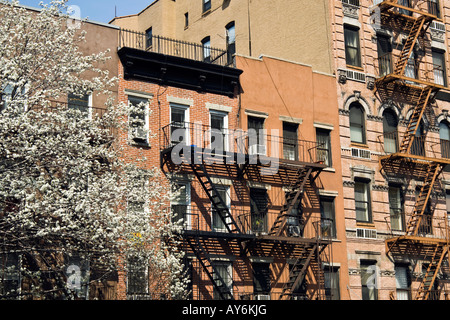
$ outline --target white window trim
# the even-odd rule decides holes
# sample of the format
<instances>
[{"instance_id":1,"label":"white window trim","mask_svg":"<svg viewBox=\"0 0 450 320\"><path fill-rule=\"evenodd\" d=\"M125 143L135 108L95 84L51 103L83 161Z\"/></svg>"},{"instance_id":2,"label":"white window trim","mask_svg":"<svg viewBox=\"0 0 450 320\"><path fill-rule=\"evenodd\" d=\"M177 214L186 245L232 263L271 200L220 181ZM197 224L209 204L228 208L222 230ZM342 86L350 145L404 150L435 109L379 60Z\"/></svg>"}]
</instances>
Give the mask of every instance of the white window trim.
<instances>
[{"instance_id":1,"label":"white window trim","mask_svg":"<svg viewBox=\"0 0 450 320\"><path fill-rule=\"evenodd\" d=\"M145 122L144 129L146 132L146 144L149 144L149 112L151 100L148 96L144 96L137 94L133 93L132 95L131 93L127 95L128 106L130 106L130 97L132 97L140 99L147 99L147 102L145 106ZM133 135L131 131L131 130L129 130L128 129L129 139L134 144L136 143L134 142L133 141ZM128 127L131 129L130 122L130 116L128 116Z\"/></svg>"},{"instance_id":2,"label":"white window trim","mask_svg":"<svg viewBox=\"0 0 450 320\"><path fill-rule=\"evenodd\" d=\"M230 147L229 139L229 116L228 112L213 110L209 110L210 113L209 118L209 127L210 129L212 124L211 121L211 116L215 114L216 115L223 116L224 126L224 135L225 133L224 142L224 151L229 151ZM211 135L209 138L209 141L211 141Z\"/></svg>"},{"instance_id":3,"label":"white window trim","mask_svg":"<svg viewBox=\"0 0 450 320\"><path fill-rule=\"evenodd\" d=\"M175 184L185 186L186 190L186 202L184 202L184 203L172 200L170 204L171 206L174 205L186 205L187 221L185 221L185 228L188 230L192 230L192 226L191 201L191 182L189 181L181 181L177 180L179 181L174 181Z\"/></svg>"},{"instance_id":4,"label":"white window trim","mask_svg":"<svg viewBox=\"0 0 450 320\"><path fill-rule=\"evenodd\" d=\"M185 110L184 111L185 113L185 126L188 126L184 129L186 129L186 145L190 145L191 141L190 140L190 133L189 129L190 117L190 105L182 104L171 102L169 112L170 112L169 117L170 115L169 123L171 124L173 120L172 119L172 108Z\"/></svg>"},{"instance_id":5,"label":"white window trim","mask_svg":"<svg viewBox=\"0 0 450 320\"><path fill-rule=\"evenodd\" d=\"M222 199L226 202L227 209L231 210L231 193L230 195L231 190L230 186L216 186L216 189L220 190L224 190L226 195L226 199ZM217 232L227 232L226 228L224 229L216 229L214 227L212 231ZM212 223L211 226L214 226L214 216L211 210L211 219ZM228 217L226 222L230 222L231 221ZM211 209L214 210L214 209L211 205Z\"/></svg>"}]
</instances>

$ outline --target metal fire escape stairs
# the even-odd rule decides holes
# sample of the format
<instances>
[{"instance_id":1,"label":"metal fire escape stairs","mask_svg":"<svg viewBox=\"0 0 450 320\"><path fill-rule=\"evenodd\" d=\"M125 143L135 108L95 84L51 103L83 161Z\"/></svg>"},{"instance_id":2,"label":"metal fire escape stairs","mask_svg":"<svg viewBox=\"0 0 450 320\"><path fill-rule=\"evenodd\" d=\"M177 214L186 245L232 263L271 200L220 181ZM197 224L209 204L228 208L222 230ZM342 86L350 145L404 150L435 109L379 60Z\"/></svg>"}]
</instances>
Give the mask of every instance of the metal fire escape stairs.
<instances>
[{"instance_id":1,"label":"metal fire escape stairs","mask_svg":"<svg viewBox=\"0 0 450 320\"><path fill-rule=\"evenodd\" d=\"M311 176L312 172L312 168L301 168L298 170L297 179L293 182L292 182L287 192L286 197L286 201L276 219L271 229L268 234L272 236L280 237L286 227L286 222L288 217L292 217L291 213L297 203L301 201L306 185ZM296 214L294 218L299 218Z\"/></svg>"},{"instance_id":2,"label":"metal fire escape stairs","mask_svg":"<svg viewBox=\"0 0 450 320\"><path fill-rule=\"evenodd\" d=\"M420 226L424 216L431 193L437 179L444 168L444 164L431 161L428 165L422 187L416 201L412 215L408 222L406 229L406 237L418 237ZM399 149L399 153L405 155L411 155L411 149L422 119L430 100L432 93L436 90L432 84L423 86L408 125ZM424 14L415 19L412 24L408 37L405 42L402 50L394 68L393 74L394 78L403 76L409 60L413 52L416 43L424 29L425 24L433 19L430 15ZM427 300L433 288L434 283L443 261L449 250L448 244L436 243L434 249L430 263L420 285L415 300ZM388 252L395 246L399 239L398 237L388 248ZM394 1L386 1L387 5Z\"/></svg>"}]
</instances>

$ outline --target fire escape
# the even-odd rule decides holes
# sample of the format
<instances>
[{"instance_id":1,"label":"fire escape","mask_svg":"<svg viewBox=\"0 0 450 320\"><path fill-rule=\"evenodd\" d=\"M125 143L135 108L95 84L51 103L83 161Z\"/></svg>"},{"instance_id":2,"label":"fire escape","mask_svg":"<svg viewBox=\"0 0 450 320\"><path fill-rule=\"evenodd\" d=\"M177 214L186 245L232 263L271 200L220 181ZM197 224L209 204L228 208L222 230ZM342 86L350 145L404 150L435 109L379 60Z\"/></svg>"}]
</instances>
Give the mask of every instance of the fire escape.
<instances>
[{"instance_id":1,"label":"fire escape","mask_svg":"<svg viewBox=\"0 0 450 320\"><path fill-rule=\"evenodd\" d=\"M325 250L329 250L331 240L323 232L318 204L318 177L326 166L318 157L317 142L299 141L295 143L297 155L293 160L282 159L283 140L279 137L265 136L263 145L253 146L248 133L242 131L233 137L226 134L224 138L229 141L223 149L211 149L209 139L212 129L207 126L189 123L178 124L172 123L164 128L161 155L162 169L167 172L193 176L211 204L211 212L206 212L206 219L204 209L191 209L190 226L184 230L182 235L183 249L195 257L212 285L216 298L227 300L258 299L252 292L243 291L241 286L231 284L215 266L214 259L221 256L234 256L243 261L248 261L249 257L282 259L293 261L288 267L274 268L271 286L271 292L267 293L271 299L297 299L296 290L300 287L316 287L303 297L307 299L325 299L323 264ZM251 196L248 184L252 182L272 186L284 191L281 199L270 199L273 203L262 209ZM219 191L223 187L220 182L222 178L232 181L237 204L230 206ZM211 223L205 223L211 213L221 219L221 230L214 230ZM301 207L304 201L316 205L316 213L304 214ZM175 127L182 128L181 141L175 141L171 136ZM251 281L252 270L248 270L247 275ZM285 274L289 274L288 280L284 280ZM284 205L275 204L284 200ZM243 208L250 208L247 213Z\"/></svg>"},{"instance_id":2,"label":"fire escape","mask_svg":"<svg viewBox=\"0 0 450 320\"><path fill-rule=\"evenodd\" d=\"M425 229L436 227L435 219L430 219L428 211L431 194L436 188L439 177L446 165L450 164L450 159L446 159L442 156L431 155L425 146L425 138L420 135L420 128L433 100L438 92L447 88L432 76L436 74L431 63L426 63L429 58L425 53L420 63L414 58L414 49L418 46L427 53L426 32L432 22L438 19L439 5L436 1L419 1L415 6L409 6L407 1L390 0L381 2L377 7L382 28L388 28L397 33L407 35L399 54L395 56L391 53L378 58L378 64L380 73L376 83L376 90L382 100L389 100L401 102L413 107L406 130L399 134L394 152L380 158L381 171L388 176L405 177L423 182L417 195L412 213L407 218L404 235L396 236L386 240L386 251L394 257L411 256L429 262L428 266L419 286L413 297L416 300L428 300L433 290L436 278L449 251L447 222L443 220L442 237L428 237Z\"/></svg>"}]
</instances>

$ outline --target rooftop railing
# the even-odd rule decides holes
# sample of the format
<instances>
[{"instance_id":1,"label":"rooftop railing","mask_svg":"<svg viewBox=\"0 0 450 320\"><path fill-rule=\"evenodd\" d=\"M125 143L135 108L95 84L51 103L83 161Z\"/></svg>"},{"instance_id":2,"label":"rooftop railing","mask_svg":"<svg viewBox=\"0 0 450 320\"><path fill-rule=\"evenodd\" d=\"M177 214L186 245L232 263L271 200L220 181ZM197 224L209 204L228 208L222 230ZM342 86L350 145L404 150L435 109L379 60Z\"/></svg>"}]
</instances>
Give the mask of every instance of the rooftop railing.
<instances>
[{"instance_id":1,"label":"rooftop railing","mask_svg":"<svg viewBox=\"0 0 450 320\"><path fill-rule=\"evenodd\" d=\"M162 128L162 138L161 145L163 149L168 149L180 144L184 146L194 147L202 152L215 156L218 161L220 157L235 153L244 155L253 156L265 157L272 160L285 160L295 162L318 163L328 163L331 158L331 151L323 144L316 142L297 139L288 139L278 136L279 131L269 132L266 130L252 130L244 131L240 129L235 130L227 129L215 129L205 125L195 123L181 122L174 122Z\"/></svg>"},{"instance_id":2,"label":"rooftop railing","mask_svg":"<svg viewBox=\"0 0 450 320\"><path fill-rule=\"evenodd\" d=\"M135 49L178 57L203 62L223 66L233 67L233 59L228 55L227 50L220 49L196 43L174 39L157 35L152 35L145 33L131 30L121 29L119 33L119 47L126 47Z\"/></svg>"}]
</instances>

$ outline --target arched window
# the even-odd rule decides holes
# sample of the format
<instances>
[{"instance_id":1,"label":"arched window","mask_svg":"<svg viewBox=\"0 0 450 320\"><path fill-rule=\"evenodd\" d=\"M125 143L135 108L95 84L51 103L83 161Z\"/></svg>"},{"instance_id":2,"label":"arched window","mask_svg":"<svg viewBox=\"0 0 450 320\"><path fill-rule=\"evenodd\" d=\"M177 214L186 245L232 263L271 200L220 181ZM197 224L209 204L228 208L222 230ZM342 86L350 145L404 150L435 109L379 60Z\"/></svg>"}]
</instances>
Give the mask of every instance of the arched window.
<instances>
[{"instance_id":1,"label":"arched window","mask_svg":"<svg viewBox=\"0 0 450 320\"><path fill-rule=\"evenodd\" d=\"M386 153L396 153L398 150L398 119L396 113L391 109L386 109L383 113L383 124L384 144Z\"/></svg>"},{"instance_id":2,"label":"arched window","mask_svg":"<svg viewBox=\"0 0 450 320\"><path fill-rule=\"evenodd\" d=\"M450 125L448 121L444 120L445 121L440 122L440 134L441 150L441 154L442 158L450 158Z\"/></svg>"},{"instance_id":3,"label":"arched window","mask_svg":"<svg viewBox=\"0 0 450 320\"><path fill-rule=\"evenodd\" d=\"M350 106L349 110L350 112L350 130L351 142L366 144L365 123L365 114L362 106L358 102L353 102Z\"/></svg>"}]
</instances>

